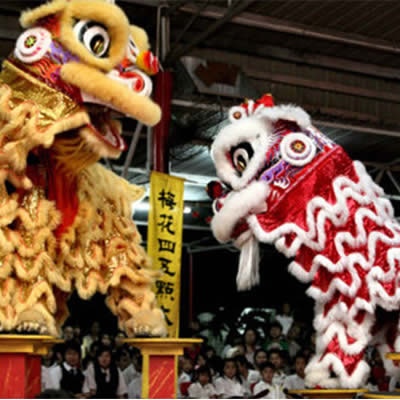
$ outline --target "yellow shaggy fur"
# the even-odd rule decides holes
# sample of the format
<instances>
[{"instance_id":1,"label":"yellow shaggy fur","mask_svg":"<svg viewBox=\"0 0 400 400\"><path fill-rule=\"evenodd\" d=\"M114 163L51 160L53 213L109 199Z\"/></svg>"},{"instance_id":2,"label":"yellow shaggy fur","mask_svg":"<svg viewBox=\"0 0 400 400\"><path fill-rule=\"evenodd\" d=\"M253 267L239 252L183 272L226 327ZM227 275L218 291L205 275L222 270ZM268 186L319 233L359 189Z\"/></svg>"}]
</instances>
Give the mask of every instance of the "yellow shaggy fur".
<instances>
[{"instance_id":1,"label":"yellow shaggy fur","mask_svg":"<svg viewBox=\"0 0 400 400\"><path fill-rule=\"evenodd\" d=\"M59 40L68 49L78 56L83 61L87 64L105 71L109 71L121 62L125 54L128 42L129 32L129 22L123 12L116 6L100 1L93 0L89 1L83 0L71 0L62 15L61 22L61 32ZM109 52L109 56L105 58L97 58L89 53L82 43L77 39L73 29L75 19L88 20L93 20L104 25L107 29L111 39L111 46Z\"/></svg>"},{"instance_id":2,"label":"yellow shaggy fur","mask_svg":"<svg viewBox=\"0 0 400 400\"><path fill-rule=\"evenodd\" d=\"M158 123L161 117L161 112L158 106L148 98L137 94L122 85L110 79L100 72L93 69L83 64L75 62L71 62L63 66L61 71L61 75L64 80L69 83L81 87L85 92L92 93L96 93L96 96L106 102L112 104L122 111L130 116L143 122L144 124L152 126Z\"/></svg>"},{"instance_id":3,"label":"yellow shaggy fur","mask_svg":"<svg viewBox=\"0 0 400 400\"><path fill-rule=\"evenodd\" d=\"M72 290L76 289L80 297L88 299L97 291L107 295L107 304L118 317L120 327L130 335L145 334L160 336L166 333L164 317L157 304L152 287L160 272L153 270L150 261L141 245L141 238L131 218L131 204L143 196L143 189L133 186L96 163L101 156L119 156L118 149L109 148L90 134L87 127L91 120L87 109L59 91L45 84L6 60L0 75L0 331L25 330L57 335L68 314L66 302ZM24 27L34 26L42 17L57 13L61 19L60 42L74 54L79 56L81 62L65 64L61 71L61 79L108 102L145 124L154 125L160 120L160 109L150 99L128 92L126 88L106 77L105 72L116 66L124 57L128 42L129 24L121 9L102 0L57 0L22 14L21 23ZM99 60L84 52L72 31L73 18L96 20L106 26L113 40L108 59ZM52 172L57 180L59 175L67 181L74 182L78 204L77 215L61 234L57 230L62 225L64 216L46 189ZM134 28L140 50L148 48L147 34L139 28ZM49 160L55 165L49 174L48 168ZM34 179L29 172L30 168L35 170ZM43 178L45 183L35 182Z\"/></svg>"}]
</instances>

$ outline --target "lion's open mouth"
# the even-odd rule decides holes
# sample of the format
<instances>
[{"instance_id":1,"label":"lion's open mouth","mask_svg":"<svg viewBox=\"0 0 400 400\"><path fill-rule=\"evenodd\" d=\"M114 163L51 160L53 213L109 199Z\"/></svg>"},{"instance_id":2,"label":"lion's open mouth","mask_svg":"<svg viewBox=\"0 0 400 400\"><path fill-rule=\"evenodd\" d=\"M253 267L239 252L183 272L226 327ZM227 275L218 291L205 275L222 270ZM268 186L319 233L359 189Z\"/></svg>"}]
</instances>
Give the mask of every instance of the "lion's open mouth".
<instances>
[{"instance_id":1,"label":"lion's open mouth","mask_svg":"<svg viewBox=\"0 0 400 400\"><path fill-rule=\"evenodd\" d=\"M122 117L122 115L111 110L105 107L99 107L91 104L88 108L91 123L86 125L89 129L91 134L98 140L107 146L119 152L126 150L126 145L124 140L121 135L122 130L120 122L116 118Z\"/></svg>"}]
</instances>

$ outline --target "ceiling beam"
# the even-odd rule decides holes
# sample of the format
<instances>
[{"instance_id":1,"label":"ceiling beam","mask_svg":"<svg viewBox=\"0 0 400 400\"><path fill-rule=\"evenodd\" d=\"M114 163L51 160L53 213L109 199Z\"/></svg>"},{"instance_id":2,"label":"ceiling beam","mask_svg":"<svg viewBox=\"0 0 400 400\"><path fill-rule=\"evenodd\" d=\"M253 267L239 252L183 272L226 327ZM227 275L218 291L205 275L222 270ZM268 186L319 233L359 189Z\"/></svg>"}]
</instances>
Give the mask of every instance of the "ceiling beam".
<instances>
[{"instance_id":1,"label":"ceiling beam","mask_svg":"<svg viewBox=\"0 0 400 400\"><path fill-rule=\"evenodd\" d=\"M254 68L247 68L242 70L247 76L253 79L278 83L308 88L343 94L370 99L396 103L400 103L400 94L392 92L386 92L364 88L357 86L352 86L339 83L325 81L321 81L314 79L308 79L292 75L267 72L258 70Z\"/></svg>"},{"instance_id":2,"label":"ceiling beam","mask_svg":"<svg viewBox=\"0 0 400 400\"><path fill-rule=\"evenodd\" d=\"M269 58L300 64L310 65L326 69L343 71L375 77L400 80L400 69L391 68L372 64L353 61L342 58L321 55L310 52L298 51L277 46L263 45L261 50L265 55L265 57L260 54L256 57L249 56L245 54L231 52L208 48L202 48L194 49L189 53L191 55L215 61L222 57L241 60L245 59L252 63L258 63L265 61Z\"/></svg>"},{"instance_id":3,"label":"ceiling beam","mask_svg":"<svg viewBox=\"0 0 400 400\"><path fill-rule=\"evenodd\" d=\"M186 54L192 49L205 40L224 25L232 20L236 16L240 14L256 0L237 0L234 4L226 10L223 10L221 14L213 24L212 24L200 34L195 37L192 41L182 47L171 53L166 57L165 64L170 65L181 57ZM195 14L201 15L207 10L199 10L195 6Z\"/></svg>"},{"instance_id":4,"label":"ceiling beam","mask_svg":"<svg viewBox=\"0 0 400 400\"><path fill-rule=\"evenodd\" d=\"M231 22L236 24L269 30L322 40L345 44L389 53L400 54L400 47L389 41L383 40L352 33L346 33L334 30L321 28L293 22L252 13L244 13L231 19ZM224 8L211 6L204 10L200 14L201 16L216 19L222 18L225 12ZM188 4L180 8L181 11L189 13L197 13L197 9L192 5Z\"/></svg>"},{"instance_id":5,"label":"ceiling beam","mask_svg":"<svg viewBox=\"0 0 400 400\"><path fill-rule=\"evenodd\" d=\"M316 126L321 127L327 127L346 130L378 135L390 136L395 137L400 137L400 131L386 129L382 129L373 127L363 126L355 124L338 122L326 121L319 119L314 119L313 117L313 122ZM198 105L199 103L186 100L177 99L173 99L171 104L183 107L207 109L214 110L215 106L207 104ZM337 110L337 114L341 112L343 110ZM307 111L308 107L303 106ZM224 112L228 109L224 107Z\"/></svg>"}]
</instances>

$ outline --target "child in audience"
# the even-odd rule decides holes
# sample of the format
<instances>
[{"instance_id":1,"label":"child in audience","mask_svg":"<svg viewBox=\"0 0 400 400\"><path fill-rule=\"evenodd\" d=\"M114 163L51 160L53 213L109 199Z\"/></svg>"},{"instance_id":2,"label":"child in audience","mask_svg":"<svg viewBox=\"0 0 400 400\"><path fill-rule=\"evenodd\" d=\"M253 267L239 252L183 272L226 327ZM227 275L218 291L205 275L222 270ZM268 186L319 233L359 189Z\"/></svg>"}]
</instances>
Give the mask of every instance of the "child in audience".
<instances>
[{"instance_id":1,"label":"child in audience","mask_svg":"<svg viewBox=\"0 0 400 400\"><path fill-rule=\"evenodd\" d=\"M47 354L42 357L41 372L41 389L42 391L47 390L45 389L49 387L49 376L50 370L58 365L56 361L56 357L53 348L50 348Z\"/></svg>"},{"instance_id":2,"label":"child in audience","mask_svg":"<svg viewBox=\"0 0 400 400\"><path fill-rule=\"evenodd\" d=\"M47 385L45 389L53 389L57 390L62 389L68 391L76 398L82 398L84 380L85 378L80 368L80 363L81 351L80 344L73 340L70 341L65 343L64 348L64 359L63 363L53 368L49 371Z\"/></svg>"},{"instance_id":3,"label":"child in audience","mask_svg":"<svg viewBox=\"0 0 400 400\"><path fill-rule=\"evenodd\" d=\"M274 383L278 385L283 386L284 382L286 378L286 375L283 370L283 359L280 351L276 349L272 349L274 350L270 350L268 359L270 363L274 364L275 371L274 375L273 382Z\"/></svg>"},{"instance_id":4,"label":"child in audience","mask_svg":"<svg viewBox=\"0 0 400 400\"><path fill-rule=\"evenodd\" d=\"M97 352L96 358L93 364L89 365L86 375L84 386L84 393L90 397L103 398L125 398L128 392L124 378L121 372L117 367L112 357L112 352L111 348L104 346L100 346Z\"/></svg>"},{"instance_id":5,"label":"child in audience","mask_svg":"<svg viewBox=\"0 0 400 400\"><path fill-rule=\"evenodd\" d=\"M191 384L188 389L189 398L194 399L212 399L217 398L217 393L215 388L212 382L212 378L210 370L207 366L201 366L195 371L195 376L194 383Z\"/></svg>"},{"instance_id":6,"label":"child in audience","mask_svg":"<svg viewBox=\"0 0 400 400\"><path fill-rule=\"evenodd\" d=\"M243 384L245 388L245 396L247 397L251 396L251 385L260 380L260 376L259 372L253 369L251 364L250 364L245 356L239 355L234 358L235 362L236 361L239 373L242 379Z\"/></svg>"},{"instance_id":7,"label":"child in audience","mask_svg":"<svg viewBox=\"0 0 400 400\"><path fill-rule=\"evenodd\" d=\"M179 399L184 397L180 390L181 388L181 384L183 383L190 382L191 380L191 375L190 375L184 370L184 366L185 364L187 368L188 371L189 359L191 363L192 363L191 359L190 357L186 356L182 356L178 358L178 369L177 390L177 398ZM193 364L192 364L192 368L190 369L190 373L192 372ZM185 363L185 357L186 359L186 364Z\"/></svg>"},{"instance_id":8,"label":"child in audience","mask_svg":"<svg viewBox=\"0 0 400 400\"><path fill-rule=\"evenodd\" d=\"M223 375L215 380L215 385L217 394L219 398L244 398L245 393L245 389L243 385L237 368L236 363L233 359L225 359L223 366Z\"/></svg>"},{"instance_id":9,"label":"child in audience","mask_svg":"<svg viewBox=\"0 0 400 400\"><path fill-rule=\"evenodd\" d=\"M284 388L288 390L301 390L305 389L304 379L305 375L306 358L301 354L300 354L295 357L295 374L287 376L284 382Z\"/></svg>"},{"instance_id":10,"label":"child in audience","mask_svg":"<svg viewBox=\"0 0 400 400\"><path fill-rule=\"evenodd\" d=\"M285 399L286 397L283 391L281 386L273 383L273 379L275 370L274 364L267 362L260 366L261 376L262 377L261 381L256 384L253 391L254 398L273 399Z\"/></svg>"},{"instance_id":11,"label":"child in audience","mask_svg":"<svg viewBox=\"0 0 400 400\"><path fill-rule=\"evenodd\" d=\"M258 332L254 329L250 327L248 327L245 331L243 336L245 347L245 355L248 361L251 362L253 361L255 352L257 350L257 346L259 337L258 336Z\"/></svg>"}]
</instances>

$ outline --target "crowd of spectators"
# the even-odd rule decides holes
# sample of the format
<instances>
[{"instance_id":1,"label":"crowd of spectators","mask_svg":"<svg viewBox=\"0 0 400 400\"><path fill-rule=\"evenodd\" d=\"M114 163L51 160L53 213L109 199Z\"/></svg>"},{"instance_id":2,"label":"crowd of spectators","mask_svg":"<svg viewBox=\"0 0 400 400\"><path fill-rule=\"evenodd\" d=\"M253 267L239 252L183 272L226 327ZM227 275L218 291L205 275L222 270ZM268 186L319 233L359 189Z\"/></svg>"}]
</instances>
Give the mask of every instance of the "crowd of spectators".
<instances>
[{"instance_id":1,"label":"crowd of spectators","mask_svg":"<svg viewBox=\"0 0 400 400\"><path fill-rule=\"evenodd\" d=\"M192 322L186 335L203 339L203 343L187 348L178 363L177 398L290 398L289 390L304 389L305 366L315 350L315 334L310 323L294 320L289 305L284 305L281 313L261 322L256 316L246 318L245 324L213 324L213 318L197 319ZM139 350L124 344L125 333L121 332L114 336L102 331L98 322L93 322L89 334L82 336L79 326L66 325L63 329L64 343L56 345L43 360L42 373L42 382L43 396L58 390L68 391L70 397L81 398L140 398L142 381L142 358ZM393 389L397 382L390 382L385 372L382 361L376 351L372 348L366 353L372 370L369 386L371 390L386 390Z\"/></svg>"}]
</instances>

